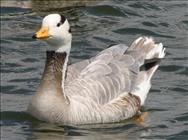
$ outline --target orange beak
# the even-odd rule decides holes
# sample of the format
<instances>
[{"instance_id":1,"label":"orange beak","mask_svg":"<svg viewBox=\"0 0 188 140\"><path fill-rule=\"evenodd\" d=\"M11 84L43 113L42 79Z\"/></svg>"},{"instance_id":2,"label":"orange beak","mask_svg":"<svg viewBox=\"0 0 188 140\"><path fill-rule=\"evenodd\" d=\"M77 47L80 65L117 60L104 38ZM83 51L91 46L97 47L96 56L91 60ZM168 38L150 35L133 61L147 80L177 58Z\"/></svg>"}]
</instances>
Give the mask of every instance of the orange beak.
<instances>
[{"instance_id":1,"label":"orange beak","mask_svg":"<svg viewBox=\"0 0 188 140\"><path fill-rule=\"evenodd\" d=\"M35 35L34 34L32 38L37 39L46 39L50 37L49 32L49 28L47 27L40 27L42 28L38 31L37 31Z\"/></svg>"}]
</instances>

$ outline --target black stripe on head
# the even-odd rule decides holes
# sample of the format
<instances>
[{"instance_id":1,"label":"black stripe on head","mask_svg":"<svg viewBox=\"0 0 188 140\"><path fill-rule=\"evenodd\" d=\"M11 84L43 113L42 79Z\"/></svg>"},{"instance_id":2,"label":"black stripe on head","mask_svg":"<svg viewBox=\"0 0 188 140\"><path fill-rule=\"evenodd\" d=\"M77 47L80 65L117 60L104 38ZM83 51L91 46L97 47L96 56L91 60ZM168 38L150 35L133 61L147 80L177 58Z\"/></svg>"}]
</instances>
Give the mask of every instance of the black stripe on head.
<instances>
[{"instance_id":1,"label":"black stripe on head","mask_svg":"<svg viewBox=\"0 0 188 140\"><path fill-rule=\"evenodd\" d=\"M66 18L65 16L61 15L61 21L59 21L63 24L65 22Z\"/></svg>"}]
</instances>

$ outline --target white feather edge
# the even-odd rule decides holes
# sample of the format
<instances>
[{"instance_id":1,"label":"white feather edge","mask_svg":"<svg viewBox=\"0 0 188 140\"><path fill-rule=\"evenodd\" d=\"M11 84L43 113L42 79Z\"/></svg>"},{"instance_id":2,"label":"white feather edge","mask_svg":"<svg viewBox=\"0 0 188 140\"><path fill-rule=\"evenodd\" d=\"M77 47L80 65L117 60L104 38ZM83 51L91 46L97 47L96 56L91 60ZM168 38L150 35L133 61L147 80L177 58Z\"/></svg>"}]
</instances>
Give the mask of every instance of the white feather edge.
<instances>
[{"instance_id":1,"label":"white feather edge","mask_svg":"<svg viewBox=\"0 0 188 140\"><path fill-rule=\"evenodd\" d=\"M69 43L65 46L63 46L57 49L56 52L62 53L65 52L66 54L66 56L64 64L62 70L62 88L64 97L66 97L65 90L65 86L64 88L65 82L65 76L67 68L69 58L71 47L71 42Z\"/></svg>"},{"instance_id":2,"label":"white feather edge","mask_svg":"<svg viewBox=\"0 0 188 140\"><path fill-rule=\"evenodd\" d=\"M140 72L140 73L137 78L137 81L138 79L139 83L137 83L137 85L131 93L139 97L141 101L141 106L145 104L144 103L147 97L147 95L151 87L151 77L152 77L154 73L157 69L159 65L157 65L154 67L150 70L148 70L152 72L147 73L147 71ZM156 54L158 54L158 58L164 58L165 54L165 49L167 48L164 48L162 43L158 43L160 44L155 44L155 47L151 52L147 54L146 59L151 59ZM150 41L154 41L150 38L146 38L146 43L144 44L148 44ZM141 39L139 38L138 40L137 38L137 42ZM143 80L140 80L141 79Z\"/></svg>"}]
</instances>

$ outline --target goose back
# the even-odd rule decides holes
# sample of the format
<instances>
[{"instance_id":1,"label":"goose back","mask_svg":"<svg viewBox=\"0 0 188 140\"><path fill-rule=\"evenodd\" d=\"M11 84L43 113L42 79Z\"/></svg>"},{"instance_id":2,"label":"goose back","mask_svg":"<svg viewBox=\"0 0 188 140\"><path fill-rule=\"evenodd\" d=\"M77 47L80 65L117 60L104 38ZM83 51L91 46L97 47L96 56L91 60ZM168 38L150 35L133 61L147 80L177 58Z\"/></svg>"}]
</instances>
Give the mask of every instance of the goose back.
<instances>
[{"instance_id":1,"label":"goose back","mask_svg":"<svg viewBox=\"0 0 188 140\"><path fill-rule=\"evenodd\" d=\"M129 92L139 70L139 66L140 64L136 61L134 57L131 57L136 54L132 52L126 52L128 48L125 44L119 44L111 47L101 52L96 56L88 60L83 61L72 65L68 67L67 76L65 89L66 95L71 98L75 97L79 100L85 97L91 101L92 101L99 105L104 105L108 103L117 98L117 97L125 92ZM74 76L71 77L72 73Z\"/></svg>"}]
</instances>

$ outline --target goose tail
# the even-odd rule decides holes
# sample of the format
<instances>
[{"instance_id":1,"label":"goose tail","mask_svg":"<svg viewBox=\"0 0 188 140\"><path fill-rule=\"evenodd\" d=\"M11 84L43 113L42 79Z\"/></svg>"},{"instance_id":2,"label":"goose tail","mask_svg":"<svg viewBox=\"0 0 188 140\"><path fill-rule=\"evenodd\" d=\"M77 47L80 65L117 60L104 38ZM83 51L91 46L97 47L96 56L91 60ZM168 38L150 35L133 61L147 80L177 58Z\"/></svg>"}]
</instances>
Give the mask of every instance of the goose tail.
<instances>
[{"instance_id":1,"label":"goose tail","mask_svg":"<svg viewBox=\"0 0 188 140\"><path fill-rule=\"evenodd\" d=\"M151 37L141 37L139 38L133 42L134 43L130 46L129 50L135 51L139 51L140 55L142 55L142 57L144 57L143 63L140 65L140 69L131 93L138 96L139 97L141 101L141 105L143 105L146 99L148 93L151 87L151 79L153 75L157 69L159 65L159 62L164 58L165 54L165 48L164 48L162 43L156 44Z\"/></svg>"}]
</instances>

